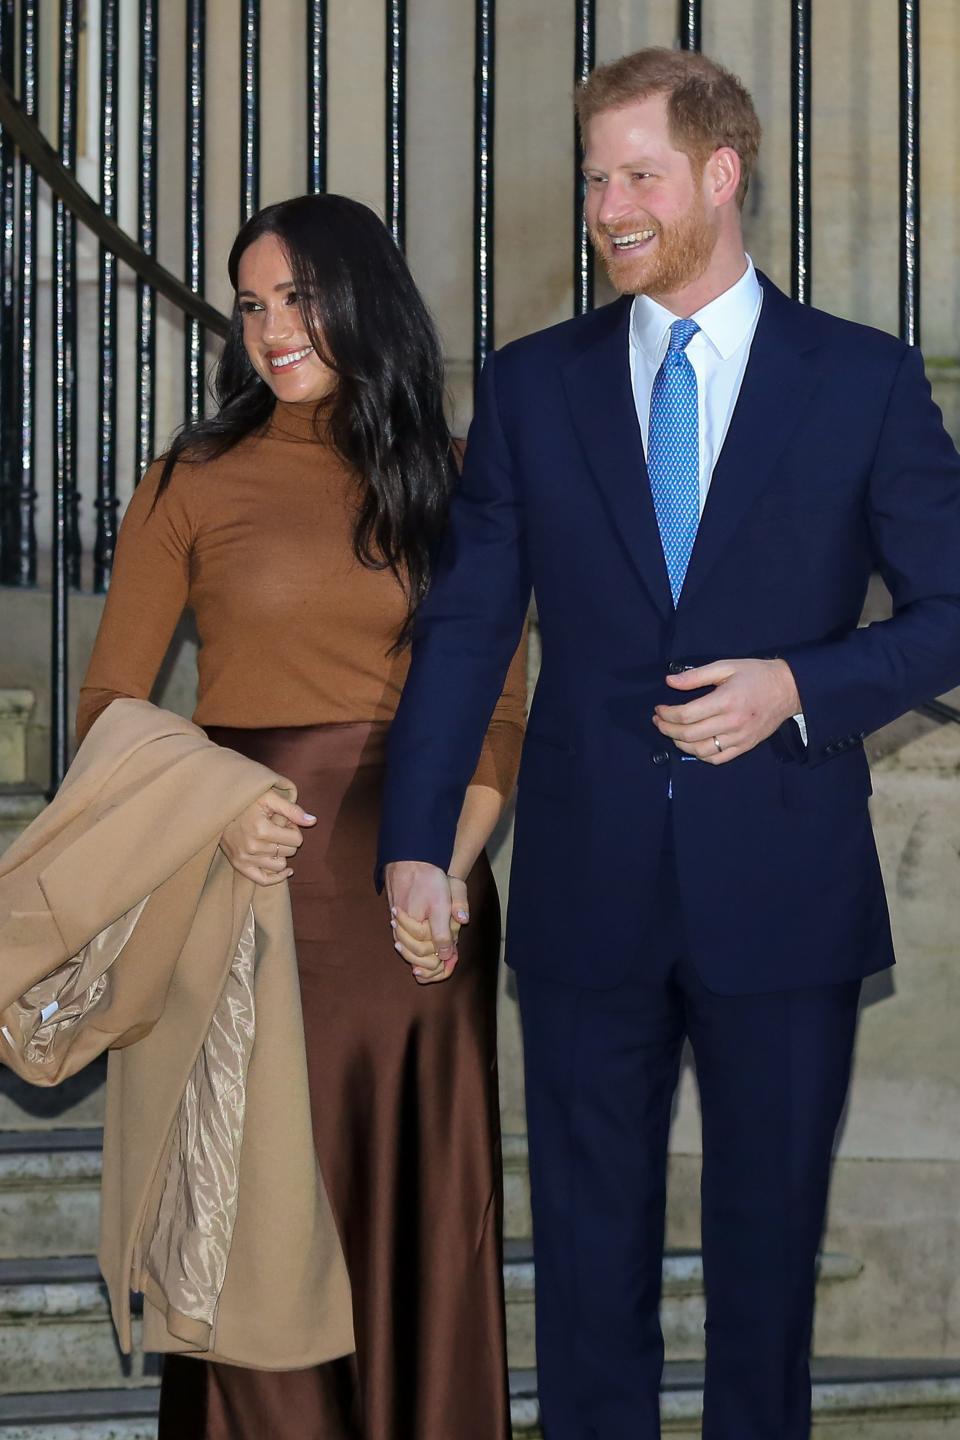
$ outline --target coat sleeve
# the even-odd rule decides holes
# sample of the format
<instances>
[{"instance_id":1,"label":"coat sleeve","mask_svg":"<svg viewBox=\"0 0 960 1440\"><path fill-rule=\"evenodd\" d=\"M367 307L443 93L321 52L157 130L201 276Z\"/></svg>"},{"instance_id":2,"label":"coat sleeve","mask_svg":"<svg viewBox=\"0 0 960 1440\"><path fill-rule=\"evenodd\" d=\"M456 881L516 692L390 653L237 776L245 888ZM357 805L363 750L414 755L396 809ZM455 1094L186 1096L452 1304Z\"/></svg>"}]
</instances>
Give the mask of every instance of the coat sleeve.
<instances>
[{"instance_id":1,"label":"coat sleeve","mask_svg":"<svg viewBox=\"0 0 960 1440\"><path fill-rule=\"evenodd\" d=\"M829 641L783 651L796 680L808 733L808 760L812 765L834 757L915 706L960 684L960 460L932 397L919 350L906 349L891 388L869 482L867 504L875 561L893 599L893 616Z\"/></svg>"},{"instance_id":2,"label":"coat sleeve","mask_svg":"<svg viewBox=\"0 0 960 1440\"><path fill-rule=\"evenodd\" d=\"M515 470L500 420L494 355L488 358L483 369L461 484L452 501L449 524L429 593L417 613L410 669L390 735L377 872L392 860L423 860L447 869L466 788L476 769L490 721L520 641L531 593L522 511ZM519 754L519 705L511 701L516 746Z\"/></svg>"}]
</instances>

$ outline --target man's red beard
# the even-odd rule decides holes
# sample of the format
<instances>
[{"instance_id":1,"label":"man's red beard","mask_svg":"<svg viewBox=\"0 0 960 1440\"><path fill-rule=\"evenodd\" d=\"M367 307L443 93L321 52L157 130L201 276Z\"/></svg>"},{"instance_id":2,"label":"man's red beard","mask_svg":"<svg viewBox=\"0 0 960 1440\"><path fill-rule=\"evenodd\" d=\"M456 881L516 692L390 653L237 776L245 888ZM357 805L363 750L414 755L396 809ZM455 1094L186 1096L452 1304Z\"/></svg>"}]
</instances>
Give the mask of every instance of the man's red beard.
<instances>
[{"instance_id":1,"label":"man's red beard","mask_svg":"<svg viewBox=\"0 0 960 1440\"><path fill-rule=\"evenodd\" d=\"M664 227L650 217L627 226L618 226L618 236L651 229L657 232L650 253L619 254L613 247L608 230L591 229L592 242L605 267L612 286L621 294L646 294L654 298L675 293L697 280L707 269L716 243L717 230L704 215L691 206L690 210L670 227Z\"/></svg>"}]
</instances>

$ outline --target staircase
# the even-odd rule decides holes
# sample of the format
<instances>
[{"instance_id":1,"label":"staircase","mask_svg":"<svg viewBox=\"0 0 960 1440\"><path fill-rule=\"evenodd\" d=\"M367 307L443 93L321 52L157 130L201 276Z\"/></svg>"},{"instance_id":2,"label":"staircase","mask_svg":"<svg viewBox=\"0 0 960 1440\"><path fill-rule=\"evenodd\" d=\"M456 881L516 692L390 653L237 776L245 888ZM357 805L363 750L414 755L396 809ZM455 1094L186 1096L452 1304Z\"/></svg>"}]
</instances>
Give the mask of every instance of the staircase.
<instances>
[{"instance_id":1,"label":"staircase","mask_svg":"<svg viewBox=\"0 0 960 1440\"><path fill-rule=\"evenodd\" d=\"M24 1096L21 1085L3 1071L0 1112L0 1440L151 1440L155 1433L159 1361L153 1356L122 1357L116 1347L104 1290L95 1263L101 1135L98 1123L101 1088L82 1075L57 1092L36 1091ZM815 1365L815 1440L955 1440L960 1434L960 1366L946 1362L819 1359ZM510 1135L505 1140L506 1238L505 1274L514 1436L532 1440L541 1434L536 1396L533 1308L534 1282L524 1138ZM662 1399L664 1434L692 1439L700 1434L703 1374L703 1292L701 1256L682 1251L665 1257L662 1319L668 1357ZM862 1266L852 1257L825 1255L821 1263L820 1292L856 1285Z\"/></svg>"},{"instance_id":2,"label":"staircase","mask_svg":"<svg viewBox=\"0 0 960 1440\"><path fill-rule=\"evenodd\" d=\"M27 1087L0 1066L0 1440L154 1440L160 1361L136 1349L132 1357L120 1356L94 1255L97 1243L104 1067L100 1062L55 1090ZM814 1440L960 1440L960 1362L916 1359L824 1359L814 1362ZM534 1272L525 1135L504 1136L505 1222L505 1285L514 1437L532 1440L541 1435L536 1393L534 1330ZM676 1250L665 1257L662 1315L667 1357L662 1396L663 1433L687 1440L700 1436L702 1412L704 1295L701 1257L695 1249ZM30 691L0 689L0 850L44 804L41 791L27 780L27 728L33 703ZM855 1256L828 1252L821 1259L818 1297L831 1316L831 1334L855 1337L864 1299L856 1294L865 1268Z\"/></svg>"}]
</instances>

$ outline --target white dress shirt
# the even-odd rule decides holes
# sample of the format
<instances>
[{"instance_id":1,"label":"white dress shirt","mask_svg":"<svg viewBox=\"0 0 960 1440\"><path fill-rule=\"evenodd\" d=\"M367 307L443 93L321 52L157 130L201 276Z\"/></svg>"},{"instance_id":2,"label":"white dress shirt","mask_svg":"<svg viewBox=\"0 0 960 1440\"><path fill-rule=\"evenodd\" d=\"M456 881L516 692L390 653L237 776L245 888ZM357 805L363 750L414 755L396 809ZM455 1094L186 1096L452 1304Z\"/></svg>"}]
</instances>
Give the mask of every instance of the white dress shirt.
<instances>
[{"instance_id":1,"label":"white dress shirt","mask_svg":"<svg viewBox=\"0 0 960 1440\"><path fill-rule=\"evenodd\" d=\"M764 297L749 255L744 273L738 281L692 316L699 328L685 349L697 379L699 430L699 496L702 515L713 474L738 399ZM633 300L629 331L629 346L632 386L645 454L648 450L650 407L653 382L668 349L671 326L679 317L650 297L642 294ZM802 714L794 717L806 744L806 729Z\"/></svg>"}]
</instances>

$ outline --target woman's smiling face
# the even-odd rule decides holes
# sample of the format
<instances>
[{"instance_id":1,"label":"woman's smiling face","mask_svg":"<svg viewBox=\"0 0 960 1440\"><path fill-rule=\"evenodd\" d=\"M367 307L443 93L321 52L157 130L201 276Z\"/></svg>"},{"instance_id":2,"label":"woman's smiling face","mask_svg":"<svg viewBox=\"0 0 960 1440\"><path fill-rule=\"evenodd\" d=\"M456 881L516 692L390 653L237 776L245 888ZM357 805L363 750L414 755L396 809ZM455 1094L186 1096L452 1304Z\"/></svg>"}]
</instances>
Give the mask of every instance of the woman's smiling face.
<instances>
[{"instance_id":1,"label":"woman's smiling face","mask_svg":"<svg viewBox=\"0 0 960 1440\"><path fill-rule=\"evenodd\" d=\"M336 375L315 352L301 313L305 298L297 294L291 275L290 263L278 238L272 234L265 234L248 246L239 259L237 299L242 318L244 346L252 365L279 400L290 403L323 401L336 386Z\"/></svg>"}]
</instances>

